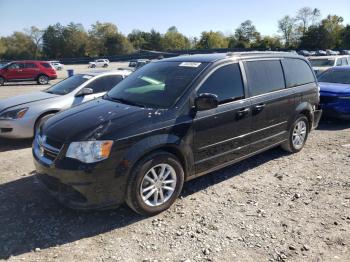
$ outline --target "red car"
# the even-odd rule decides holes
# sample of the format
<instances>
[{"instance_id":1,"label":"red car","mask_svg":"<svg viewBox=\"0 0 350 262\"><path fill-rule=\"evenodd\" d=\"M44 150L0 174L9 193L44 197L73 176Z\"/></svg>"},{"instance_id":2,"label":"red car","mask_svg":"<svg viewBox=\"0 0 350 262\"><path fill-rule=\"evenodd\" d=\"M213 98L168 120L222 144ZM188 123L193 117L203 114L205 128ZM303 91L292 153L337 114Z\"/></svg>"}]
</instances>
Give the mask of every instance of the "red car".
<instances>
[{"instance_id":1,"label":"red car","mask_svg":"<svg viewBox=\"0 0 350 262\"><path fill-rule=\"evenodd\" d=\"M42 85L47 84L49 80L56 79L57 75L56 71L50 63L45 61L15 61L11 62L0 68L0 85L2 85L6 82L32 81L37 81L37 83Z\"/></svg>"}]
</instances>

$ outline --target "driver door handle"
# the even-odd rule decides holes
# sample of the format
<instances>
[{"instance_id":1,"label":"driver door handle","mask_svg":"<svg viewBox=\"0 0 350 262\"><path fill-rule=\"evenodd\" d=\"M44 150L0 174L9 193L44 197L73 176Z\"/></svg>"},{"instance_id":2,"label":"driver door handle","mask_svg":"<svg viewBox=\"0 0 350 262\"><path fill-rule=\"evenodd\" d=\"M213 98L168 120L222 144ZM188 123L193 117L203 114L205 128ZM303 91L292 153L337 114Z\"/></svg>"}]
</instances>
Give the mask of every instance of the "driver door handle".
<instances>
[{"instance_id":1,"label":"driver door handle","mask_svg":"<svg viewBox=\"0 0 350 262\"><path fill-rule=\"evenodd\" d=\"M250 110L249 108L244 108L240 109L237 113L237 116L240 117L242 117L248 114Z\"/></svg>"},{"instance_id":2,"label":"driver door handle","mask_svg":"<svg viewBox=\"0 0 350 262\"><path fill-rule=\"evenodd\" d=\"M262 103L261 104L255 105L253 108L254 112L259 112L263 110L264 109L266 105Z\"/></svg>"}]
</instances>

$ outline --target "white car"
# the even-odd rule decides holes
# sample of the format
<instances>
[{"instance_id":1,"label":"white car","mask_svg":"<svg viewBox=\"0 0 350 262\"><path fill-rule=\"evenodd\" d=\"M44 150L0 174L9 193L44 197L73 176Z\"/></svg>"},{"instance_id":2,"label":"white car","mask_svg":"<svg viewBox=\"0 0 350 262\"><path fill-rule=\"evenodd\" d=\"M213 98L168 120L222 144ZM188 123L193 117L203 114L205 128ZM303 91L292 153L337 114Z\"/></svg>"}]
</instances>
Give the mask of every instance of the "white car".
<instances>
[{"instance_id":1,"label":"white car","mask_svg":"<svg viewBox=\"0 0 350 262\"><path fill-rule=\"evenodd\" d=\"M89 62L88 68L89 66L89 68L104 67L108 67L110 62L109 61L108 59L98 59L93 62Z\"/></svg>"},{"instance_id":2,"label":"white car","mask_svg":"<svg viewBox=\"0 0 350 262\"><path fill-rule=\"evenodd\" d=\"M317 56L315 57L309 57L309 60L316 74L317 75L327 70L332 67L339 66L343 66L350 65L350 56Z\"/></svg>"},{"instance_id":3,"label":"white car","mask_svg":"<svg viewBox=\"0 0 350 262\"><path fill-rule=\"evenodd\" d=\"M64 67L65 66L58 61L50 61L51 65L57 70L58 70L58 71L63 69Z\"/></svg>"}]
</instances>

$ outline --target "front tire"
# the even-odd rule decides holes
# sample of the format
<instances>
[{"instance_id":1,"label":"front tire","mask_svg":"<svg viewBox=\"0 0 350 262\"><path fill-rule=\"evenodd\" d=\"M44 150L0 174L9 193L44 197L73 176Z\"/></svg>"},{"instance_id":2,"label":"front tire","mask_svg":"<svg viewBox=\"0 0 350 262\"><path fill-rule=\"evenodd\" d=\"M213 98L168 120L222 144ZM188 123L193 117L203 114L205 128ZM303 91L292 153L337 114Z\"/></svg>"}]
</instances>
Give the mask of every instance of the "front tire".
<instances>
[{"instance_id":1,"label":"front tire","mask_svg":"<svg viewBox=\"0 0 350 262\"><path fill-rule=\"evenodd\" d=\"M308 134L310 130L310 125L308 119L305 115L299 115L290 128L288 140L281 145L282 148L286 151L292 153L296 153L302 150L305 144L308 137Z\"/></svg>"},{"instance_id":2,"label":"front tire","mask_svg":"<svg viewBox=\"0 0 350 262\"><path fill-rule=\"evenodd\" d=\"M45 85L48 84L49 80L48 76L44 75L40 75L37 80L37 83L41 85Z\"/></svg>"},{"instance_id":3,"label":"front tire","mask_svg":"<svg viewBox=\"0 0 350 262\"><path fill-rule=\"evenodd\" d=\"M4 85L5 81L6 80L2 77L0 77L0 86Z\"/></svg>"},{"instance_id":4,"label":"front tire","mask_svg":"<svg viewBox=\"0 0 350 262\"><path fill-rule=\"evenodd\" d=\"M182 165L174 155L163 151L158 151L144 158L136 164L131 173L127 186L126 202L129 207L139 214L147 216L153 216L169 208L180 195L184 181L184 173Z\"/></svg>"}]
</instances>

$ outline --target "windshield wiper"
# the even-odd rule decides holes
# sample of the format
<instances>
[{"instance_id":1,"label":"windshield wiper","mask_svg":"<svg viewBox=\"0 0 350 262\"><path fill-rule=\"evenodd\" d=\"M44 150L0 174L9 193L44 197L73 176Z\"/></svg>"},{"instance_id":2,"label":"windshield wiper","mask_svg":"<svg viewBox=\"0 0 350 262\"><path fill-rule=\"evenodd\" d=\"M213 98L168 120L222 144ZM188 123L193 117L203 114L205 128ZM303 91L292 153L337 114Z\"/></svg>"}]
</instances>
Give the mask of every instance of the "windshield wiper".
<instances>
[{"instance_id":1,"label":"windshield wiper","mask_svg":"<svg viewBox=\"0 0 350 262\"><path fill-rule=\"evenodd\" d=\"M109 96L106 93L105 97L110 100L117 102L121 102L120 103L129 105L136 106L144 108L146 107L145 105L135 102L127 100L128 99L120 98L116 98Z\"/></svg>"}]
</instances>

